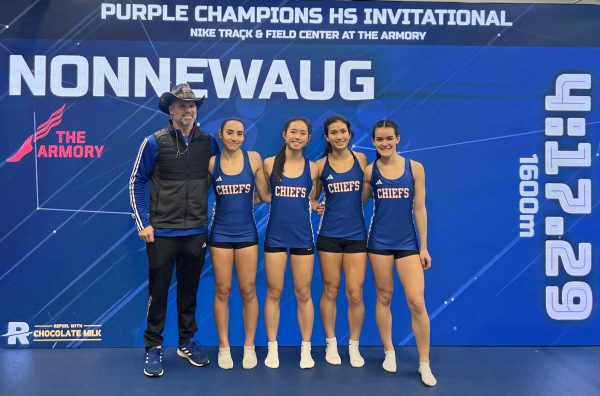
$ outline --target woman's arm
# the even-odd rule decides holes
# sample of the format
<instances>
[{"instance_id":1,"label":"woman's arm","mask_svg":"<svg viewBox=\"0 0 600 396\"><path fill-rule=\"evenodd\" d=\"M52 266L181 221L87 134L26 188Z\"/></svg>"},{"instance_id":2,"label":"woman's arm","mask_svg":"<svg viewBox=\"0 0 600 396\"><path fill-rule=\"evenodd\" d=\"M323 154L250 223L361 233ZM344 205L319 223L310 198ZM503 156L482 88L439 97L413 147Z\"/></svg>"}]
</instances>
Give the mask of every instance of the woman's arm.
<instances>
[{"instance_id":1,"label":"woman's arm","mask_svg":"<svg viewBox=\"0 0 600 396\"><path fill-rule=\"evenodd\" d=\"M431 267L431 258L428 251L427 244L427 213L425 203L425 174L423 165L415 161L411 161L411 167L414 179L414 191L413 212L419 240L421 264L424 270Z\"/></svg>"},{"instance_id":2,"label":"woman's arm","mask_svg":"<svg viewBox=\"0 0 600 396\"><path fill-rule=\"evenodd\" d=\"M371 180L372 168L372 164L370 164L365 167L364 172L363 186L362 199L362 204L364 207L364 205L371 196L372 195Z\"/></svg>"},{"instance_id":3,"label":"woman's arm","mask_svg":"<svg viewBox=\"0 0 600 396\"><path fill-rule=\"evenodd\" d=\"M312 183L312 187L311 191L309 195L309 200L310 206L312 211L316 212L320 215L322 214L324 206L321 205L318 201L319 193L320 195L321 185L319 177L320 171L318 165L314 162L310 161L310 168Z\"/></svg>"},{"instance_id":4,"label":"woman's arm","mask_svg":"<svg viewBox=\"0 0 600 396\"><path fill-rule=\"evenodd\" d=\"M263 165L263 161L259 153L254 151L248 152L251 164L255 178L255 184L258 195L255 195L255 199L254 203L257 204L262 202L266 203L270 203L271 199L271 195L269 186L268 181L266 177Z\"/></svg>"},{"instance_id":5,"label":"woman's arm","mask_svg":"<svg viewBox=\"0 0 600 396\"><path fill-rule=\"evenodd\" d=\"M314 163L317 169L316 181L313 177L313 187L310 198L310 202L311 210L316 213L320 216L323 214L325 205L324 203L319 202L319 198L321 191L322 187L322 183L320 179L321 174L325 162L325 158L321 158ZM312 176L312 166L311 169L311 178Z\"/></svg>"}]
</instances>

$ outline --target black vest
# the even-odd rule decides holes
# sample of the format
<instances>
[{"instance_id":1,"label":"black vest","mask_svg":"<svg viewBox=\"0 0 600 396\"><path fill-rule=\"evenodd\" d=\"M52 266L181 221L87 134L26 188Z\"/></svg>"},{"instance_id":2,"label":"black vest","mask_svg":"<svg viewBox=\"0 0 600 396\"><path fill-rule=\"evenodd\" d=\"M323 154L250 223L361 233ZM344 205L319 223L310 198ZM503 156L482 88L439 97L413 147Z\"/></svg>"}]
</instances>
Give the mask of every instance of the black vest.
<instances>
[{"instance_id":1,"label":"black vest","mask_svg":"<svg viewBox=\"0 0 600 396\"><path fill-rule=\"evenodd\" d=\"M156 166L151 178L150 189L150 221L153 227L158 228L186 229L204 226L207 222L208 166L211 155L211 137L205 132L194 126L192 138L188 146L177 134L174 128L170 126L154 133L158 148L158 154Z\"/></svg>"}]
</instances>

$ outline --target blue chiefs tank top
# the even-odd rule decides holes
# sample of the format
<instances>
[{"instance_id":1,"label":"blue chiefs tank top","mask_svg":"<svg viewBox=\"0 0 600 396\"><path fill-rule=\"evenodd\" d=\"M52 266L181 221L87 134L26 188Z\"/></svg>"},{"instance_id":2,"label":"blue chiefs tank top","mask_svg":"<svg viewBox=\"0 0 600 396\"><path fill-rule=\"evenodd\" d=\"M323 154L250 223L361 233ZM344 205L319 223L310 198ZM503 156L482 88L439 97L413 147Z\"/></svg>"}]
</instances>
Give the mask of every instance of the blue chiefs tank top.
<instances>
[{"instance_id":1,"label":"blue chiefs tank top","mask_svg":"<svg viewBox=\"0 0 600 396\"><path fill-rule=\"evenodd\" d=\"M313 234L310 214L309 195L313 185L311 176L309 159L304 158L305 164L303 172L299 177L293 178L282 176L281 182L276 184L272 173L270 178L271 192L272 194L269 217L265 238L265 247L314 248Z\"/></svg>"},{"instance_id":2,"label":"blue chiefs tank top","mask_svg":"<svg viewBox=\"0 0 600 396\"><path fill-rule=\"evenodd\" d=\"M354 162L351 168L347 171L343 173L335 172L330 165L327 157L320 177L325 194L325 211L321 219L319 227L319 235L333 238L337 238L351 240L366 240L366 234L362 203L362 186L364 174L356 157L352 151Z\"/></svg>"},{"instance_id":3,"label":"blue chiefs tank top","mask_svg":"<svg viewBox=\"0 0 600 396\"><path fill-rule=\"evenodd\" d=\"M243 151L244 164L241 172L235 175L227 175L222 171L220 162L221 154L216 155L212 178L212 182L215 199L210 240L214 242L249 242L258 241L258 236L254 218L253 198L255 181L247 151Z\"/></svg>"},{"instance_id":4,"label":"blue chiefs tank top","mask_svg":"<svg viewBox=\"0 0 600 396\"><path fill-rule=\"evenodd\" d=\"M413 216L414 182L409 159L405 158L404 174L397 179L391 180L382 176L377 166L378 161L374 161L370 183L372 188L374 202L374 209L369 231L368 244L368 249L391 250L418 250L418 246Z\"/></svg>"}]
</instances>

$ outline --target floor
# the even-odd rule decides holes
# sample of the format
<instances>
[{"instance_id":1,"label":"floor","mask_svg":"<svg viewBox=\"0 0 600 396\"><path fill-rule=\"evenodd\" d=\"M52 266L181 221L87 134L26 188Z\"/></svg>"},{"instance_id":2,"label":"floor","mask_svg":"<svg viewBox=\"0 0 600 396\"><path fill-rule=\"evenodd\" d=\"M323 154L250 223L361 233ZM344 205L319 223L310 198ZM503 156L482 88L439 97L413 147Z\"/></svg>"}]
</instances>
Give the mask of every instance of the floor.
<instances>
[{"instance_id":1,"label":"floor","mask_svg":"<svg viewBox=\"0 0 600 396\"><path fill-rule=\"evenodd\" d=\"M166 348L164 356L165 374L159 378L148 378L143 375L143 348L0 349L0 395L196 395L307 395L359 395L370 396L394 394L409 395L486 395L541 395L600 396L600 347L434 347L431 352L432 368L438 380L437 387L427 388L421 383L417 371L417 356L415 347L397 347L398 369L397 373L387 373L381 367L383 353L381 348L369 347L360 348L367 364L362 368L352 368L348 362L347 348L339 348L343 362L341 366L331 366L324 361L324 348L313 348L316 367L307 371L298 368L299 348L280 348L280 369L268 369L262 363L267 348L258 348L259 366L251 370L244 370L241 366L242 348L232 348L235 366L233 370L221 370L216 364L216 348L206 348L212 363L203 369L195 367L176 355L175 348Z\"/></svg>"}]
</instances>

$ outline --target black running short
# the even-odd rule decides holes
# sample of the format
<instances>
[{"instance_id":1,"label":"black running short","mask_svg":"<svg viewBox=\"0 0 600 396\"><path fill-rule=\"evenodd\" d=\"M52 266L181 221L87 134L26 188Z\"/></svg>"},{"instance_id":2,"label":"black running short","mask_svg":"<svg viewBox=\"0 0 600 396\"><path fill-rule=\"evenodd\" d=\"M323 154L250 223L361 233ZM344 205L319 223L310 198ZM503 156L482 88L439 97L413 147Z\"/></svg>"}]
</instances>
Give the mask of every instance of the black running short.
<instances>
[{"instance_id":1,"label":"black running short","mask_svg":"<svg viewBox=\"0 0 600 396\"><path fill-rule=\"evenodd\" d=\"M292 255L310 255L314 254L314 248L289 248L289 253ZM264 252L267 253L288 252L288 247L274 247L264 246Z\"/></svg>"},{"instance_id":2,"label":"black running short","mask_svg":"<svg viewBox=\"0 0 600 396\"><path fill-rule=\"evenodd\" d=\"M244 242L212 242L212 241L208 243L212 247L227 249L240 249L252 246L258 245L258 241Z\"/></svg>"},{"instance_id":3,"label":"black running short","mask_svg":"<svg viewBox=\"0 0 600 396\"><path fill-rule=\"evenodd\" d=\"M398 259L413 255L419 255L419 251L417 250L387 250L371 249L367 249L368 253L376 254L381 255L393 255L395 260Z\"/></svg>"},{"instance_id":4,"label":"black running short","mask_svg":"<svg viewBox=\"0 0 600 396\"><path fill-rule=\"evenodd\" d=\"M319 251L335 253L363 253L367 251L367 240L351 240L322 236L318 236L317 241L317 250Z\"/></svg>"}]
</instances>

